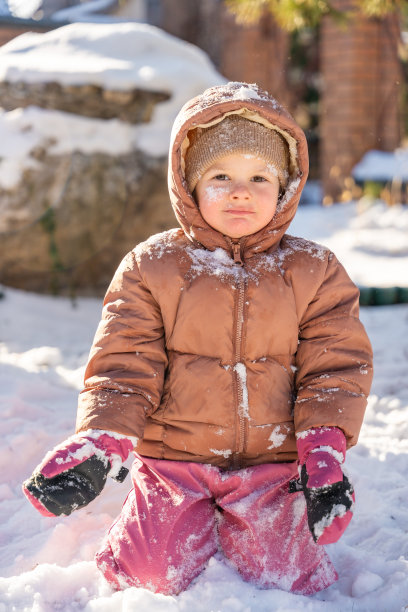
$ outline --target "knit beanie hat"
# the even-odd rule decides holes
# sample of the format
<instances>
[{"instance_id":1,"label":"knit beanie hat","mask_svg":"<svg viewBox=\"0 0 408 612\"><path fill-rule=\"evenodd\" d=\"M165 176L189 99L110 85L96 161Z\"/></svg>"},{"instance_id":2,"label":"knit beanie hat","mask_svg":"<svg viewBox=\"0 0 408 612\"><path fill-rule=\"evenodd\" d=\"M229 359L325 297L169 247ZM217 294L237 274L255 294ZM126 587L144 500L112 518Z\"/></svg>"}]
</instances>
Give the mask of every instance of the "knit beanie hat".
<instances>
[{"instance_id":1,"label":"knit beanie hat","mask_svg":"<svg viewBox=\"0 0 408 612\"><path fill-rule=\"evenodd\" d=\"M185 175L189 190L192 194L198 181L210 166L217 160L228 154L240 153L245 154L251 154L264 160L275 168L281 189L285 188L287 183L289 158L288 146L284 138L275 130L236 114L231 114L218 123L207 128L198 128L189 132L189 139L190 143L185 156Z\"/></svg>"}]
</instances>

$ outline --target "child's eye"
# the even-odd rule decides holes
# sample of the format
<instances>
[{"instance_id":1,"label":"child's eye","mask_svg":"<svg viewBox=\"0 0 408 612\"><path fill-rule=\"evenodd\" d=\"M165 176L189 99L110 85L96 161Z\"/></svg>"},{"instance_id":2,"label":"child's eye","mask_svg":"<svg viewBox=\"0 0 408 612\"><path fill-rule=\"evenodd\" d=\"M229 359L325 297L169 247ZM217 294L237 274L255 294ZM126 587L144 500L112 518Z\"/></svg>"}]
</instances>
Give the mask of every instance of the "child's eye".
<instances>
[{"instance_id":1,"label":"child's eye","mask_svg":"<svg viewBox=\"0 0 408 612\"><path fill-rule=\"evenodd\" d=\"M267 179L264 177L257 175L251 178L253 179L250 179L254 182L265 182Z\"/></svg>"},{"instance_id":2,"label":"child's eye","mask_svg":"<svg viewBox=\"0 0 408 612\"><path fill-rule=\"evenodd\" d=\"M228 176L225 174L219 174L215 176L214 179L217 180L225 181L228 180Z\"/></svg>"}]
</instances>

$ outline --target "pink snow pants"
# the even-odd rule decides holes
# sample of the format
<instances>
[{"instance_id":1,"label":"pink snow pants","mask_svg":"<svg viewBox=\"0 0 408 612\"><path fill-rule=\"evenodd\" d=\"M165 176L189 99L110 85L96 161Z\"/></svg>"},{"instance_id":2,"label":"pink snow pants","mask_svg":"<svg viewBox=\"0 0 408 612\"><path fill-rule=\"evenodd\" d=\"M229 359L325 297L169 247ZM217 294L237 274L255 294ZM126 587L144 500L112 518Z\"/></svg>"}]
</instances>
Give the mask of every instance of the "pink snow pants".
<instances>
[{"instance_id":1,"label":"pink snow pants","mask_svg":"<svg viewBox=\"0 0 408 612\"><path fill-rule=\"evenodd\" d=\"M297 463L265 464L228 472L206 464L161 460L137 457L132 469L133 488L127 498L120 514L110 529L102 550L96 554L97 565L114 589L136 586L169 595L181 592L203 569L210 558L219 549L244 579L262 588L275 588L306 595L312 594L331 585L338 577L323 547L315 545L308 529L303 493L288 493L288 482L297 475Z\"/></svg>"}]
</instances>

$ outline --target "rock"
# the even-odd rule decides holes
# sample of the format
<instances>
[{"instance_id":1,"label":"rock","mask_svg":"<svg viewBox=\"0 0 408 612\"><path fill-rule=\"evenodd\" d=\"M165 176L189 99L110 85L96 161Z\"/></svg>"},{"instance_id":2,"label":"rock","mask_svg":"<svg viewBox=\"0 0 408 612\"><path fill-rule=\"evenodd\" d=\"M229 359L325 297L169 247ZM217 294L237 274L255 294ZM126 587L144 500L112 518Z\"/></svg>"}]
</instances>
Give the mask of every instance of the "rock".
<instances>
[{"instance_id":1,"label":"rock","mask_svg":"<svg viewBox=\"0 0 408 612\"><path fill-rule=\"evenodd\" d=\"M74 150L68 153L57 155L49 152L58 139L58 133L55 138L44 138L39 146L34 146L29 153L30 167L26 168L18 185L8 189L0 188L0 283L36 292L103 294L122 256L138 242L175 224L167 190L167 158L150 156L136 149L126 154L86 153ZM35 106L98 119L120 119L130 124L149 122L155 105L169 98L168 94L133 89L126 91L105 90L92 84L73 86L50 82L44 83L0 82L0 99L5 110Z\"/></svg>"},{"instance_id":2,"label":"rock","mask_svg":"<svg viewBox=\"0 0 408 612\"><path fill-rule=\"evenodd\" d=\"M0 134L0 282L14 287L41 292L95 294L103 294L121 258L138 243L150 235L177 225L169 200L167 189L167 154L172 123L182 105L205 88L225 81L201 50L146 24L126 22L109 24L74 23L40 35L27 33L0 48Z\"/></svg>"},{"instance_id":3,"label":"rock","mask_svg":"<svg viewBox=\"0 0 408 612\"><path fill-rule=\"evenodd\" d=\"M136 88L124 91L107 90L95 85L65 85L55 82L38 83L14 82L0 82L0 94L1 106L6 110L30 106L37 106L45 109L60 110L88 117L108 119L117 118L132 124L149 122L154 108L157 103L167 101L170 97L168 93L147 91Z\"/></svg>"},{"instance_id":4,"label":"rock","mask_svg":"<svg viewBox=\"0 0 408 612\"><path fill-rule=\"evenodd\" d=\"M36 151L37 165L35 169L26 169L19 187L9 191L0 190L1 215L0 236L0 281L7 285L40 292L90 294L103 295L117 266L124 254L150 235L176 225L168 195L166 182L167 160L163 158L152 158L138 150L118 157L100 153L89 156L76 151L70 155L52 156Z\"/></svg>"}]
</instances>

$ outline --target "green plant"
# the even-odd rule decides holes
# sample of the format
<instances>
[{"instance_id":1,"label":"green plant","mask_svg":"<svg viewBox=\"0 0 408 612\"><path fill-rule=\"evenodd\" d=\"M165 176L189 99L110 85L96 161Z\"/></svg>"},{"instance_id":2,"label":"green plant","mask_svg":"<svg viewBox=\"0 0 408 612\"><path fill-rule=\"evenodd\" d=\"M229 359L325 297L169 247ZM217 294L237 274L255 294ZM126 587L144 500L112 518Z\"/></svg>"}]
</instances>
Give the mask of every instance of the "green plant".
<instances>
[{"instance_id":1,"label":"green plant","mask_svg":"<svg viewBox=\"0 0 408 612\"><path fill-rule=\"evenodd\" d=\"M381 183L374 181L366 181L365 183L364 181L363 191L363 195L371 198L376 199L380 198L383 187L382 183Z\"/></svg>"},{"instance_id":2,"label":"green plant","mask_svg":"<svg viewBox=\"0 0 408 612\"><path fill-rule=\"evenodd\" d=\"M59 276L65 269L60 256L56 239L56 225L57 227L55 210L53 208L49 207L40 219L40 223L43 229L49 236L49 254L51 262L51 268L50 291L55 295L59 294L60 288Z\"/></svg>"},{"instance_id":3,"label":"green plant","mask_svg":"<svg viewBox=\"0 0 408 612\"><path fill-rule=\"evenodd\" d=\"M269 11L282 29L293 31L308 27L314 27L319 24L323 16L328 15L332 16L339 24L347 25L348 21L356 11L339 10L331 0L225 0L226 7L234 14L239 23L253 23L259 20L265 11ZM393 11L405 9L404 0L356 0L356 7L357 11L367 16L380 18Z\"/></svg>"}]
</instances>

